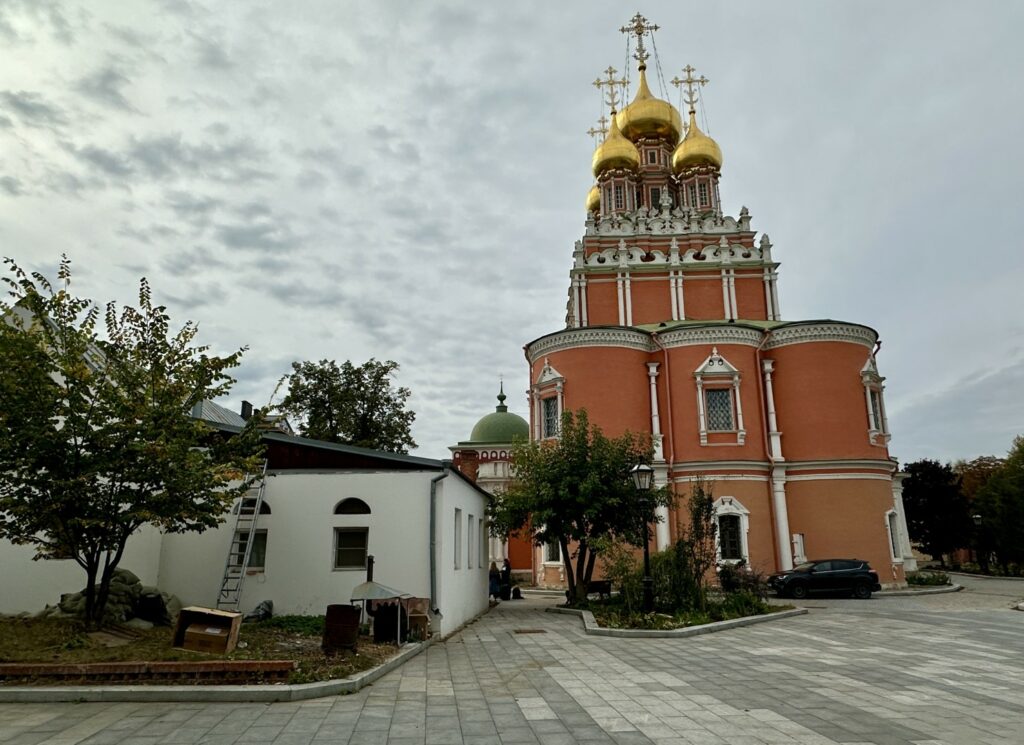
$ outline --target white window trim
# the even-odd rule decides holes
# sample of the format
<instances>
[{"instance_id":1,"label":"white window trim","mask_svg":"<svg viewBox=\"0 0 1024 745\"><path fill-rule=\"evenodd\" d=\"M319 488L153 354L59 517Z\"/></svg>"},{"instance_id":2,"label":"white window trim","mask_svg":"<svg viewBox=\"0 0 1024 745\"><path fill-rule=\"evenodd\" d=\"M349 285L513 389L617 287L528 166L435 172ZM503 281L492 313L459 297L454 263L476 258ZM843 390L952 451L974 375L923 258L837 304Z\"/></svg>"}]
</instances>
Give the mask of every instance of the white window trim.
<instances>
[{"instance_id":1,"label":"white window trim","mask_svg":"<svg viewBox=\"0 0 1024 745\"><path fill-rule=\"evenodd\" d=\"M887 446L891 438L888 425L884 397L884 384L885 378L879 375L873 355L871 355L861 370L861 377L865 392L866 410L868 422L868 438L870 444L883 447ZM875 413L872 392L877 393L877 399L880 410ZM875 423L876 419L880 423L881 429L876 428Z\"/></svg>"},{"instance_id":2,"label":"white window trim","mask_svg":"<svg viewBox=\"0 0 1024 745\"><path fill-rule=\"evenodd\" d=\"M544 431L544 419L543 400L549 398L557 398L557 420L560 426L561 419L564 412L564 378L556 369L551 366L549 358L545 358L544 366L530 390L533 401L533 416L534 420L533 437L536 442L546 439L557 439L560 434L546 435Z\"/></svg>"},{"instance_id":3,"label":"white window trim","mask_svg":"<svg viewBox=\"0 0 1024 745\"><path fill-rule=\"evenodd\" d=\"M711 353L695 371L698 413L698 422L700 442L701 446L709 446L708 437L710 431L707 426L707 415L705 397L705 386L712 388L727 387L732 393L736 429L724 432L736 435L736 441L720 444L733 445L744 445L746 434L744 423L740 391L740 372L718 353L717 347L713 347Z\"/></svg>"},{"instance_id":4,"label":"white window trim","mask_svg":"<svg viewBox=\"0 0 1024 745\"><path fill-rule=\"evenodd\" d=\"M369 531L369 527L360 525L346 526L348 525L337 525L332 528L332 554L331 561L332 571L366 571L366 566L367 558L370 554ZM340 532L356 532L358 531L364 531L366 535L366 545L364 553L364 561L362 565L341 566L337 566L338 536Z\"/></svg>"},{"instance_id":5,"label":"white window trim","mask_svg":"<svg viewBox=\"0 0 1024 745\"><path fill-rule=\"evenodd\" d=\"M903 557L899 554L897 545L902 543L899 533L899 519L898 514L895 509L887 510L884 516L885 526L889 544L891 559L892 563L902 565L904 561ZM896 534L893 533L893 522L896 522Z\"/></svg>"},{"instance_id":6,"label":"white window trim","mask_svg":"<svg viewBox=\"0 0 1024 745\"><path fill-rule=\"evenodd\" d=\"M748 535L749 531L749 511L738 500L730 496L721 496L713 502L714 512L716 523L715 546L716 554L716 561L718 565L734 565L744 562L749 563ZM740 524L741 559L722 559L721 552L718 519L722 516L731 516L739 516Z\"/></svg>"}]
</instances>

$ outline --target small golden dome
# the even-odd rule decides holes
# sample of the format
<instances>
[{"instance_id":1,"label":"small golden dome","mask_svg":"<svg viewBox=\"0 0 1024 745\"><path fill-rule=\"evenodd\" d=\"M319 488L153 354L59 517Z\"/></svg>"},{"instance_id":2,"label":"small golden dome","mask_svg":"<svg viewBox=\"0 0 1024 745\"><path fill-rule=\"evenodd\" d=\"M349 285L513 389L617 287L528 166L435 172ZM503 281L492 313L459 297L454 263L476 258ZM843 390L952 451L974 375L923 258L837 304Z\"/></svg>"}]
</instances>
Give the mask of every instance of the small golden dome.
<instances>
[{"instance_id":1,"label":"small golden dome","mask_svg":"<svg viewBox=\"0 0 1024 745\"><path fill-rule=\"evenodd\" d=\"M591 188L588 193L586 200L586 212L600 212L600 204L601 196L599 187L595 184Z\"/></svg>"},{"instance_id":2,"label":"small golden dome","mask_svg":"<svg viewBox=\"0 0 1024 745\"><path fill-rule=\"evenodd\" d=\"M611 118L610 129L606 139L594 152L592 160L592 169L595 177L607 169L620 167L625 168L636 169L640 162L640 157L635 145L622 135L616 122L614 114Z\"/></svg>"},{"instance_id":3,"label":"small golden dome","mask_svg":"<svg viewBox=\"0 0 1024 745\"><path fill-rule=\"evenodd\" d=\"M697 126L694 112L690 110L688 131L684 139L680 143L673 154L672 161L673 170L678 173L690 166L709 163L720 169L723 162L722 152L718 144L711 138L703 133Z\"/></svg>"},{"instance_id":4,"label":"small golden dome","mask_svg":"<svg viewBox=\"0 0 1024 745\"><path fill-rule=\"evenodd\" d=\"M634 100L617 115L618 124L623 134L633 142L642 137L661 137L667 139L673 147L679 140L682 129L681 117L678 111L669 103L653 96L647 84L645 72L641 69L638 89Z\"/></svg>"}]
</instances>

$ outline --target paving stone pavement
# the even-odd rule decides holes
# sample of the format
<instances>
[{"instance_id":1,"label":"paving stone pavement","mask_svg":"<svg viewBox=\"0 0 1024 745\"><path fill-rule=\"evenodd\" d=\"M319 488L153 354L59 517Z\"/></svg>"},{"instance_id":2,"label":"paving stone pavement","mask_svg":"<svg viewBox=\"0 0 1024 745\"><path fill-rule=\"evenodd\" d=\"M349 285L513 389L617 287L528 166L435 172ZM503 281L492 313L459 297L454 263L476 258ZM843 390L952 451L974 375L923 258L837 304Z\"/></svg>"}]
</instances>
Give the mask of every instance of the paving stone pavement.
<instances>
[{"instance_id":1,"label":"paving stone pavement","mask_svg":"<svg viewBox=\"0 0 1024 745\"><path fill-rule=\"evenodd\" d=\"M803 603L813 610L807 616L689 639L633 640L585 636L578 618L542 612L553 598L504 603L444 644L438 644L357 694L295 703L265 704L0 704L0 745L141 745L271 743L276 745L347 744L473 745L591 743L679 745L829 744L922 745L1019 745L1024 742L1024 613L1008 610L1011 601L1024 598L1024 583L964 579L965 593L862 601L814 598Z\"/></svg>"}]
</instances>

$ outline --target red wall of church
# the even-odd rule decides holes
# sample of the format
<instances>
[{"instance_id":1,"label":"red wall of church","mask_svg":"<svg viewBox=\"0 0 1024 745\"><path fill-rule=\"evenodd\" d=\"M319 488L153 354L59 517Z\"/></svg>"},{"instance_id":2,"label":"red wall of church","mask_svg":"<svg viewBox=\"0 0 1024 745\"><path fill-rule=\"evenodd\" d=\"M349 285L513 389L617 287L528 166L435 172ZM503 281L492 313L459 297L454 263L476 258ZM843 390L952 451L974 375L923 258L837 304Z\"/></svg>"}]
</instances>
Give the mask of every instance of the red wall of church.
<instances>
[{"instance_id":1,"label":"red wall of church","mask_svg":"<svg viewBox=\"0 0 1024 745\"><path fill-rule=\"evenodd\" d=\"M667 275L633 274L631 279L632 325L651 324L672 319L671 300Z\"/></svg>"},{"instance_id":2,"label":"red wall of church","mask_svg":"<svg viewBox=\"0 0 1024 745\"><path fill-rule=\"evenodd\" d=\"M721 320L725 317L721 277L720 273L716 272L686 273L684 281L684 306L686 319L705 320Z\"/></svg>"}]
</instances>

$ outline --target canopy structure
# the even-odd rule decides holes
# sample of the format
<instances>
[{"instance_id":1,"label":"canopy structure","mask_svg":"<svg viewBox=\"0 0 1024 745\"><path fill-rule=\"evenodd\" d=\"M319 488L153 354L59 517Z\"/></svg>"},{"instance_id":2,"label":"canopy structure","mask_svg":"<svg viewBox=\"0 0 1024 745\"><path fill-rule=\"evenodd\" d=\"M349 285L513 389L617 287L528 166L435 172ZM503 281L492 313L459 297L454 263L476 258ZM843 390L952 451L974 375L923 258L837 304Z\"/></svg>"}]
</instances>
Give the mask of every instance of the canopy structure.
<instances>
[{"instance_id":1,"label":"canopy structure","mask_svg":"<svg viewBox=\"0 0 1024 745\"><path fill-rule=\"evenodd\" d=\"M351 601L362 600L387 600L391 599L412 597L411 594L395 589L373 581L367 581L354 588L350 597Z\"/></svg>"}]
</instances>

